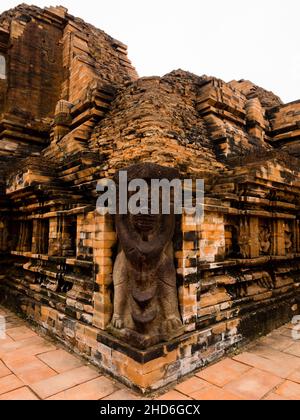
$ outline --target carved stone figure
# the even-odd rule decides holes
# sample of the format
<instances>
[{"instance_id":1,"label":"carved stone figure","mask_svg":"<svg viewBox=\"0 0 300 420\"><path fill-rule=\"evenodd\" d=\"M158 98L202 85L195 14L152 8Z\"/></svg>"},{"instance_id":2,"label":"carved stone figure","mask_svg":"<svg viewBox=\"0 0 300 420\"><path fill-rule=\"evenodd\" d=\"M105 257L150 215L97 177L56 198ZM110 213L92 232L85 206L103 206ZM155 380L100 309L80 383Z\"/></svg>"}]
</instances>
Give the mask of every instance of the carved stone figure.
<instances>
[{"instance_id":1,"label":"carved stone figure","mask_svg":"<svg viewBox=\"0 0 300 420\"><path fill-rule=\"evenodd\" d=\"M271 233L269 227L266 225L262 225L260 228L259 234L260 252L261 255L265 255L269 254L271 246Z\"/></svg>"},{"instance_id":2,"label":"carved stone figure","mask_svg":"<svg viewBox=\"0 0 300 420\"><path fill-rule=\"evenodd\" d=\"M165 215L161 214L154 215L148 214L136 214L116 215L116 227L119 243L119 248L113 271L114 293L114 312L109 329L113 334L126 339L136 347L144 348L162 341L171 339L183 333L183 327L179 312L176 282L176 273L174 262L172 238L174 234L175 218L174 214ZM176 171L153 164L139 164L127 168L128 180L138 178L148 181L153 178L158 179L166 178L171 180L177 175Z\"/></svg>"},{"instance_id":3,"label":"carved stone figure","mask_svg":"<svg viewBox=\"0 0 300 420\"><path fill-rule=\"evenodd\" d=\"M250 244L251 240L250 235L250 229L248 220L245 218L241 220L240 221L239 234L238 243L240 251L242 258L249 258L250 256Z\"/></svg>"},{"instance_id":4,"label":"carved stone figure","mask_svg":"<svg viewBox=\"0 0 300 420\"><path fill-rule=\"evenodd\" d=\"M285 250L286 254L290 254L292 251L293 246L292 237L292 230L290 226L286 222L284 229L284 236Z\"/></svg>"}]
</instances>

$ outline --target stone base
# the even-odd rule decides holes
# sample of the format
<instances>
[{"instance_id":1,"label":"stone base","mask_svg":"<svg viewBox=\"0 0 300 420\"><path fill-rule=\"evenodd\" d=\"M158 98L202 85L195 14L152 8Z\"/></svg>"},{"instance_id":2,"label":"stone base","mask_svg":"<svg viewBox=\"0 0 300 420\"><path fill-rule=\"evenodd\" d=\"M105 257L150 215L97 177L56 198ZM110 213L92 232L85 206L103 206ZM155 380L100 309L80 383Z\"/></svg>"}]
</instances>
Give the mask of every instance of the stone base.
<instances>
[{"instance_id":1,"label":"stone base","mask_svg":"<svg viewBox=\"0 0 300 420\"><path fill-rule=\"evenodd\" d=\"M184 326L179 327L176 332L174 332L167 337L160 334L154 335L146 335L140 334L133 330L125 328L123 329L118 329L114 327L110 324L107 328L107 332L111 333L114 337L118 337L122 341L129 342L139 349L144 350L149 348L153 346L162 341L169 341L174 339L184 334L185 329Z\"/></svg>"},{"instance_id":2,"label":"stone base","mask_svg":"<svg viewBox=\"0 0 300 420\"><path fill-rule=\"evenodd\" d=\"M134 389L146 393L160 388L178 380L184 376L217 360L248 341L260 335L266 334L272 330L290 321L294 313L291 308L300 301L299 297L291 293L276 299L276 302L267 304L262 302L238 317L230 321L218 323L204 329L191 332L169 342L150 347L146 350L140 350L129 345L106 332L94 327L86 325L56 310L31 299L16 290L12 290L2 285L0 289L1 303L20 312L49 335L55 338L117 379Z\"/></svg>"}]
</instances>

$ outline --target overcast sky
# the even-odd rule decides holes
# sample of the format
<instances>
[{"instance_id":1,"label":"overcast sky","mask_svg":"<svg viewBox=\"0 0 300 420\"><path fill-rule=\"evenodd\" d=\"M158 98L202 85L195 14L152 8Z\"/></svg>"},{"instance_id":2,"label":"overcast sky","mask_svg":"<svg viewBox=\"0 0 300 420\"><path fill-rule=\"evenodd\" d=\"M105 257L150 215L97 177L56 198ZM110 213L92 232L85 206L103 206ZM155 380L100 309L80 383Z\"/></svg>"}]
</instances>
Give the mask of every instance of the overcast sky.
<instances>
[{"instance_id":1,"label":"overcast sky","mask_svg":"<svg viewBox=\"0 0 300 420\"><path fill-rule=\"evenodd\" d=\"M215 76L227 81L234 79L248 79L280 96L286 103L300 98L300 0L294 0L83 0L26 0L40 7L59 4L68 8L69 12L102 29L129 46L129 55L140 76L162 75L179 68L193 72L199 75L205 74ZM22 2L15 0L1 0L0 12L13 7Z\"/></svg>"}]
</instances>

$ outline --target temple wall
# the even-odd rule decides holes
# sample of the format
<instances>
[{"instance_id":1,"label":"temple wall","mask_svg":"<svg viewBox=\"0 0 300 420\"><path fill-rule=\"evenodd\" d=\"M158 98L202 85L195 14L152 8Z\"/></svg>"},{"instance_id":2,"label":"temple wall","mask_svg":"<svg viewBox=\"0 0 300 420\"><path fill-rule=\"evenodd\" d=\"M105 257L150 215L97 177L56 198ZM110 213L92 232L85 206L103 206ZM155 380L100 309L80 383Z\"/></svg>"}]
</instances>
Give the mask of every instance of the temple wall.
<instances>
[{"instance_id":1,"label":"temple wall","mask_svg":"<svg viewBox=\"0 0 300 420\"><path fill-rule=\"evenodd\" d=\"M32 228L21 222L17 250L12 253L17 259L6 276L1 288L6 303L15 305L35 323L68 346L128 385L144 391L161 387L217 359L260 334L264 334L286 322L299 311L299 277L300 271L298 222L287 215L242 216L232 215L224 205L217 206L217 199L209 199L206 204L204 218L200 224L191 216L183 216L180 225L181 238L176 237L175 252L174 256L177 275L179 307L184 326L184 333L178 338L158 344L145 350L139 350L127 342L115 338L107 330L113 311L113 299L114 293L112 272L116 253L116 233L111 216L100 216L95 210L76 214L76 255L65 255L66 248L55 246L53 241L57 238L57 231L64 237L71 213L49 216L49 256L35 254L39 241L39 236L46 232L36 223L39 219L33 219L33 231L32 248L28 249L28 237ZM267 226L271 229L271 238L259 232ZM230 235L234 230L226 229L227 225L236 227L238 234ZM68 237L60 243L68 244ZM269 247L264 241L271 242Z\"/></svg>"},{"instance_id":2,"label":"temple wall","mask_svg":"<svg viewBox=\"0 0 300 420\"><path fill-rule=\"evenodd\" d=\"M53 116L53 111L60 96L61 85L62 81L62 72L57 70L62 68L62 50L60 42L62 35L62 29L47 22L38 21L33 18L23 21L20 16L20 20L13 20L11 28L11 47L8 52L8 88L7 103L5 112L20 115L25 115L31 118L43 118ZM32 104L29 110L28 103Z\"/></svg>"}]
</instances>

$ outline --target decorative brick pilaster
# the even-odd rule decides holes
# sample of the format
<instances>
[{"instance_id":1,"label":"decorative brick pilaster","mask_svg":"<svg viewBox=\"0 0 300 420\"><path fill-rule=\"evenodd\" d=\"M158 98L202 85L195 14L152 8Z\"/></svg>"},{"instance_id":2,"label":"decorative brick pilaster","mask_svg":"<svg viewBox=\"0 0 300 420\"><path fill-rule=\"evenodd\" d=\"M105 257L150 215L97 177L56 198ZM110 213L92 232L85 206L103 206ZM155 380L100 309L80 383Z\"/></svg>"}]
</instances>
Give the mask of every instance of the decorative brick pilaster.
<instances>
[{"instance_id":1,"label":"decorative brick pilaster","mask_svg":"<svg viewBox=\"0 0 300 420\"><path fill-rule=\"evenodd\" d=\"M248 234L250 241L250 251L249 258L255 258L259 257L260 252L259 233L259 221L258 217L251 217L249 220L249 229Z\"/></svg>"},{"instance_id":2,"label":"decorative brick pilaster","mask_svg":"<svg viewBox=\"0 0 300 420\"><path fill-rule=\"evenodd\" d=\"M196 328L197 310L197 294L199 286L198 269L198 254L199 247L197 217L189 216L183 213L181 228L183 237L182 250L176 252L177 266L177 274L179 281L179 288L178 292L179 298L179 304L182 318L187 331L192 331Z\"/></svg>"},{"instance_id":3,"label":"decorative brick pilaster","mask_svg":"<svg viewBox=\"0 0 300 420\"><path fill-rule=\"evenodd\" d=\"M274 240L273 243L273 254L279 256L285 256L285 251L284 230L284 220L282 219L275 219L273 223Z\"/></svg>"},{"instance_id":4,"label":"decorative brick pilaster","mask_svg":"<svg viewBox=\"0 0 300 420\"><path fill-rule=\"evenodd\" d=\"M94 310L93 325L104 330L108 324L111 318L113 310L112 295L111 297L113 277L112 279L113 268L112 249L116 242L116 234L114 230L112 219L110 215L106 215L102 216L95 212L94 217L95 224L94 229L93 247L94 251L95 277Z\"/></svg>"}]
</instances>

